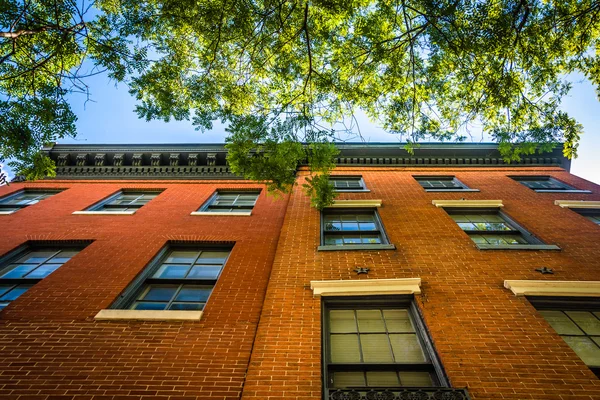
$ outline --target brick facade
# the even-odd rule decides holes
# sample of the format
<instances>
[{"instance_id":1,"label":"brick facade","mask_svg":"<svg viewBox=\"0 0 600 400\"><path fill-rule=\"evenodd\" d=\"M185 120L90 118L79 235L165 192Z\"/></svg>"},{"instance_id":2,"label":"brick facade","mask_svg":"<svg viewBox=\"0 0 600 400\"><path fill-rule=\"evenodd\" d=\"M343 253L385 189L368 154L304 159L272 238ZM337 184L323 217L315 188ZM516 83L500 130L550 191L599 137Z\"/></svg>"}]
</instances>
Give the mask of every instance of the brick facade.
<instances>
[{"instance_id":1,"label":"brick facade","mask_svg":"<svg viewBox=\"0 0 600 400\"><path fill-rule=\"evenodd\" d=\"M11 215L0 215L0 256L29 241L90 240L94 242L0 313L0 399L166 399L318 400L322 398L321 329L321 299L313 297L309 281L421 277L423 293L414 297L452 387L467 387L472 399L600 399L600 382L525 298L516 297L502 286L506 279L589 280L600 281L600 228L573 211L554 206L554 200L600 200L600 187L556 167L338 167L334 174L361 174L370 192L341 194L339 199L382 199L378 212L394 250L316 251L320 241L320 214L311 207L299 184L291 195L276 200L262 192L251 217L191 216L218 188L262 188L257 184L240 181L60 181L14 184L0 188L0 197L26 187L68 189ZM94 321L97 311L107 308L168 242L235 242L231 255L199 322ZM443 209L431 205L434 199L503 200L504 212L547 244L559 245L561 251L479 250ZM121 189L166 189L159 196L130 216L71 215ZM536 193L506 175L549 175L592 194L566 193ZM426 192L412 177L416 175L454 175L478 193ZM554 275L542 275L534 269L546 266L554 270ZM356 275L355 267L369 267L369 275ZM298 181L301 185L308 172L300 169Z\"/></svg>"},{"instance_id":2,"label":"brick facade","mask_svg":"<svg viewBox=\"0 0 600 400\"><path fill-rule=\"evenodd\" d=\"M49 183L14 184L0 188L0 196L26 187L64 188L68 190L12 214L0 216L0 254L4 254L28 241L87 239L94 241L71 260L22 296L2 312L0 325L2 372L0 376L0 397L10 399L215 399L226 400L239 399L288 198L275 200L263 191L250 217L190 216L219 188L262 188L254 183L210 182L85 182L58 181ZM98 310L106 309L169 241L194 242L236 242L212 295L200 322L137 322L93 321ZM159 196L130 216L72 215L73 211L81 210L123 188L133 189L150 188L166 189Z\"/></svg>"},{"instance_id":3,"label":"brick facade","mask_svg":"<svg viewBox=\"0 0 600 400\"><path fill-rule=\"evenodd\" d=\"M505 279L600 280L600 228L574 212L554 205L554 199L600 200L599 187L557 168L359 168L337 168L336 174L362 174L370 193L342 193L340 199L382 199L383 204L379 212L390 241L396 245L397 250L365 251L318 251L320 223L319 213L309 207L308 200L297 187L290 200L272 272L242 399L278 399L321 400L321 299L314 298L309 286L311 280L369 279L421 277L423 294L416 297L418 306L452 386L458 388L467 387L472 399L600 399L600 381L524 298L518 298L502 287ZM503 200L505 212L544 241L561 247L561 251L478 250L471 240L443 210L432 205L432 200L461 198ZM592 190L595 194L537 193L506 176L506 175L550 175L577 188ZM454 175L469 187L481 190L474 193L426 193L412 176L419 175ZM553 268L555 275L542 275L534 270L543 266ZM358 266L370 268L369 275L358 275L353 270Z\"/></svg>"}]
</instances>

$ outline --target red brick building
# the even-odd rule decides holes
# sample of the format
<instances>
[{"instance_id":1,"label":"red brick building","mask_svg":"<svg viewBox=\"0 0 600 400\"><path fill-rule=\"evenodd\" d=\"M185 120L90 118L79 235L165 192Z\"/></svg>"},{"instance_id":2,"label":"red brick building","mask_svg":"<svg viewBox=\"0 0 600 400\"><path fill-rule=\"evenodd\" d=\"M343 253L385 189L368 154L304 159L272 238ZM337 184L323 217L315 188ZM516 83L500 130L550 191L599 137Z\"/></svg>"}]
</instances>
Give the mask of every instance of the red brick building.
<instances>
[{"instance_id":1,"label":"red brick building","mask_svg":"<svg viewBox=\"0 0 600 400\"><path fill-rule=\"evenodd\" d=\"M332 180L340 195L335 204L322 212L312 209L299 184L291 195L276 199L266 195L265 186L235 178L226 166L224 149L220 145L56 146L47 150L58 166L55 179L0 187L0 398L15 399L347 399L351 400L500 399L600 399L600 187L568 173L570 163L557 151L504 165L494 145L424 145L412 156L393 144L343 145ZM297 182L301 184L308 172L300 168Z\"/></svg>"}]
</instances>

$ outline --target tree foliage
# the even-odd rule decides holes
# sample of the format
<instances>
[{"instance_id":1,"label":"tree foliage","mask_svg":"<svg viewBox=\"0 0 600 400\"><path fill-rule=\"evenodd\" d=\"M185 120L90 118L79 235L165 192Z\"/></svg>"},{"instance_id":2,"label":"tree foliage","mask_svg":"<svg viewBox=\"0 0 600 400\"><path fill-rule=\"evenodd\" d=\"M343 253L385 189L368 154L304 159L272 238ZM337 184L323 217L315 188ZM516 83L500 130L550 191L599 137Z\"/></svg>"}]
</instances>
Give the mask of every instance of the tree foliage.
<instances>
[{"instance_id":1,"label":"tree foliage","mask_svg":"<svg viewBox=\"0 0 600 400\"><path fill-rule=\"evenodd\" d=\"M347 124L359 110L408 142L408 149L423 140L466 140L461 129L475 122L498 143L507 161L563 143L565 156L575 157L582 126L560 109L561 100L569 91L568 73L582 72L600 89L600 0L591 0L187 0L101 0L94 4L96 14L85 35L75 34L82 26L68 2L62 3L65 17L58 22L50 11L56 2L34 2L47 16L16 19L30 2L0 0L12 13L0 20L0 27L35 32L12 37L0 35L0 73L3 92L27 104L34 96L50 97L28 89L38 76L26 73L14 79L6 65L24 63L18 71L31 71L49 55L60 54L67 62L48 62L46 80L72 72L86 55L98 66L108 69L115 80L127 79L132 94L138 99L137 113L142 119L189 120L200 130L210 129L214 120L228 122L230 166L245 177L271 182L272 189L289 190L291 172L304 159L323 161L319 155L330 156L329 161L311 168L315 175L307 185L317 204L326 204L331 198L325 182L334 152L329 145L348 131ZM30 22L40 19L56 21L47 29ZM317 144L312 148L299 146L299 142ZM63 89L62 85L51 83L50 88ZM16 42L19 53L12 50Z\"/></svg>"}]
</instances>

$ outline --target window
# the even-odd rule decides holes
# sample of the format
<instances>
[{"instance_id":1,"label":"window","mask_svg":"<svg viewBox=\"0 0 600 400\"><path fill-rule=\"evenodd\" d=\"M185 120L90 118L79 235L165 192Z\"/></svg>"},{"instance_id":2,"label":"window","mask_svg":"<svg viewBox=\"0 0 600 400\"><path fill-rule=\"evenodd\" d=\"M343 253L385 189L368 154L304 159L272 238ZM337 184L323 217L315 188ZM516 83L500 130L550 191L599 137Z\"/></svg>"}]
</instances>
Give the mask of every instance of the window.
<instances>
[{"instance_id":1,"label":"window","mask_svg":"<svg viewBox=\"0 0 600 400\"><path fill-rule=\"evenodd\" d=\"M330 393L352 389L358 391L379 388L426 387L447 386L441 366L437 360L432 346L429 342L425 328L411 299L407 297L380 297L345 297L334 300L326 300L323 307L324 313L323 345L326 398L330 398Z\"/></svg>"},{"instance_id":2,"label":"window","mask_svg":"<svg viewBox=\"0 0 600 400\"><path fill-rule=\"evenodd\" d=\"M132 286L130 293L126 293L124 300L114 304L112 308L123 308L137 310L203 310L206 303L230 253L230 248L209 248L175 247L163 250L147 270Z\"/></svg>"},{"instance_id":3,"label":"window","mask_svg":"<svg viewBox=\"0 0 600 400\"><path fill-rule=\"evenodd\" d=\"M365 186L364 181L361 176L330 176L329 183L334 186L336 192L359 192L368 191Z\"/></svg>"},{"instance_id":4,"label":"window","mask_svg":"<svg viewBox=\"0 0 600 400\"><path fill-rule=\"evenodd\" d=\"M548 176L512 176L511 178L537 192L541 192L542 193L546 192L550 193L557 192L565 192L588 193L592 193L587 190L580 190Z\"/></svg>"},{"instance_id":5,"label":"window","mask_svg":"<svg viewBox=\"0 0 600 400\"><path fill-rule=\"evenodd\" d=\"M498 209L464 208L447 208L446 210L450 216L458 225L476 244L481 249L508 249L512 248L521 249L539 249L554 250L559 248L553 245L545 245L538 239L521 227Z\"/></svg>"},{"instance_id":6,"label":"window","mask_svg":"<svg viewBox=\"0 0 600 400\"><path fill-rule=\"evenodd\" d=\"M107 213L114 212L134 212L145 205L151 200L159 195L162 191L135 191L124 190L91 207L86 211L107 212Z\"/></svg>"},{"instance_id":7,"label":"window","mask_svg":"<svg viewBox=\"0 0 600 400\"><path fill-rule=\"evenodd\" d=\"M417 181L426 191L431 192L454 191L480 191L476 189L471 189L457 179L453 176L413 176Z\"/></svg>"},{"instance_id":8,"label":"window","mask_svg":"<svg viewBox=\"0 0 600 400\"><path fill-rule=\"evenodd\" d=\"M4 308L12 301L16 299L37 283L49 275L68 261L79 252L82 248L62 248L36 247L34 248L24 248L18 251L17 255L11 256L4 262L0 263L0 309Z\"/></svg>"},{"instance_id":9,"label":"window","mask_svg":"<svg viewBox=\"0 0 600 400\"><path fill-rule=\"evenodd\" d=\"M589 220L593 222L598 225L600 225L600 209L594 209L572 208L572 210L583 216Z\"/></svg>"},{"instance_id":10,"label":"window","mask_svg":"<svg viewBox=\"0 0 600 400\"><path fill-rule=\"evenodd\" d=\"M240 192L228 191L217 191L201 209L202 212L231 213L238 213L251 212L257 200L260 193L259 191L244 191Z\"/></svg>"},{"instance_id":11,"label":"window","mask_svg":"<svg viewBox=\"0 0 600 400\"><path fill-rule=\"evenodd\" d=\"M322 245L329 246L376 245L389 243L386 236L377 212L369 209L365 210L342 210L328 209L322 212Z\"/></svg>"},{"instance_id":12,"label":"window","mask_svg":"<svg viewBox=\"0 0 600 400\"><path fill-rule=\"evenodd\" d=\"M552 327L599 378L600 376L600 302L596 299L587 300L579 298L560 298L528 297L529 300Z\"/></svg>"},{"instance_id":13,"label":"window","mask_svg":"<svg viewBox=\"0 0 600 400\"><path fill-rule=\"evenodd\" d=\"M17 211L22 208L35 204L42 200L52 196L62 191L62 190L53 189L35 190L26 189L0 199L0 214L9 214Z\"/></svg>"}]
</instances>

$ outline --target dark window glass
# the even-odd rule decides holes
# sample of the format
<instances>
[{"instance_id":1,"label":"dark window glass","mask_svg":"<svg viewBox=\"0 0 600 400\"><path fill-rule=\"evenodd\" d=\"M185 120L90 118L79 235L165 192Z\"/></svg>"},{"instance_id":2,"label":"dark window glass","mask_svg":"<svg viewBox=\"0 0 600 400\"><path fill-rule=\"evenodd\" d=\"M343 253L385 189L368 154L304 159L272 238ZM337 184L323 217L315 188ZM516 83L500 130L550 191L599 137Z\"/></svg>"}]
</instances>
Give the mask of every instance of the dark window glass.
<instances>
[{"instance_id":1,"label":"dark window glass","mask_svg":"<svg viewBox=\"0 0 600 400\"><path fill-rule=\"evenodd\" d=\"M335 190L339 192L348 191L361 191L365 190L365 185L363 180L361 176L351 177L347 177L343 176L337 177L332 175L329 179L329 183L334 186Z\"/></svg>"},{"instance_id":2,"label":"dark window glass","mask_svg":"<svg viewBox=\"0 0 600 400\"><path fill-rule=\"evenodd\" d=\"M134 211L142 207L162 192L159 191L122 191L111 197L105 201L89 209L91 211L117 212Z\"/></svg>"},{"instance_id":3,"label":"dark window glass","mask_svg":"<svg viewBox=\"0 0 600 400\"><path fill-rule=\"evenodd\" d=\"M232 212L230 213L249 211L253 209L260 193L261 192L253 192L249 191L241 192L219 191L201 208L201 211L212 212Z\"/></svg>"},{"instance_id":4,"label":"dark window glass","mask_svg":"<svg viewBox=\"0 0 600 400\"><path fill-rule=\"evenodd\" d=\"M358 245L381 244L388 243L378 216L375 210L360 211L356 210L341 211L325 210L322 214L322 224L323 228L322 237L322 244L339 246L350 245Z\"/></svg>"},{"instance_id":5,"label":"dark window glass","mask_svg":"<svg viewBox=\"0 0 600 400\"><path fill-rule=\"evenodd\" d=\"M586 304L585 300L580 298L576 299L568 298L563 299L559 298L553 298L549 301L543 298L533 298L529 298L541 314L552 327L594 373L600 377L600 308L596 301Z\"/></svg>"},{"instance_id":6,"label":"dark window glass","mask_svg":"<svg viewBox=\"0 0 600 400\"><path fill-rule=\"evenodd\" d=\"M418 183L425 189L431 191L442 190L440 191L448 190L457 191L464 190L468 190L469 188L453 176L414 176Z\"/></svg>"},{"instance_id":7,"label":"dark window glass","mask_svg":"<svg viewBox=\"0 0 600 400\"><path fill-rule=\"evenodd\" d=\"M473 241L479 245L510 245L533 244L538 244L542 243L518 225L497 209L475 209L471 210L463 209L448 209L446 210L461 229L466 232Z\"/></svg>"},{"instance_id":8,"label":"dark window glass","mask_svg":"<svg viewBox=\"0 0 600 400\"><path fill-rule=\"evenodd\" d=\"M600 225L600 209L581 209L573 208L572 210L583 216L594 223L598 225Z\"/></svg>"},{"instance_id":9,"label":"dark window glass","mask_svg":"<svg viewBox=\"0 0 600 400\"><path fill-rule=\"evenodd\" d=\"M535 191L572 191L577 189L573 187L548 176L533 176L529 177L511 177L515 180Z\"/></svg>"},{"instance_id":10,"label":"dark window glass","mask_svg":"<svg viewBox=\"0 0 600 400\"><path fill-rule=\"evenodd\" d=\"M68 261L80 251L80 248L33 248L12 258L0 266L0 309L2 309L25 292L34 285L49 275Z\"/></svg>"},{"instance_id":11,"label":"dark window glass","mask_svg":"<svg viewBox=\"0 0 600 400\"><path fill-rule=\"evenodd\" d=\"M62 191L63 190L36 190L26 189L0 199L0 212L7 213L13 212L25 207L35 204Z\"/></svg>"},{"instance_id":12,"label":"dark window glass","mask_svg":"<svg viewBox=\"0 0 600 400\"><path fill-rule=\"evenodd\" d=\"M125 308L140 310L202 310L204 307L229 255L229 249L202 249L187 247L170 249L155 263L150 266L149 274L144 278L141 286L131 297Z\"/></svg>"},{"instance_id":13,"label":"dark window glass","mask_svg":"<svg viewBox=\"0 0 600 400\"><path fill-rule=\"evenodd\" d=\"M390 305L390 301L383 306L367 301L345 299L340 305L334 300L328 300L324 307L325 317L324 342L325 350L325 371L328 392L343 389L391 388L396 387L430 387L443 385L439 365L434 354L425 345L427 336L413 306L405 302L396 306Z\"/></svg>"}]
</instances>

